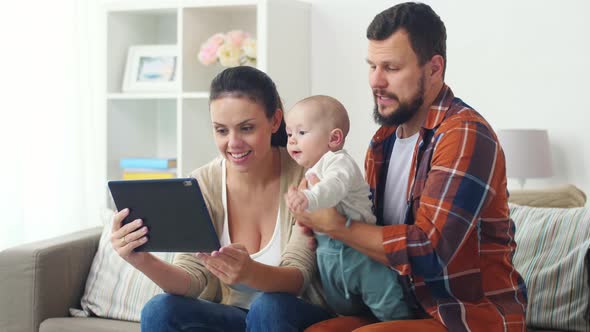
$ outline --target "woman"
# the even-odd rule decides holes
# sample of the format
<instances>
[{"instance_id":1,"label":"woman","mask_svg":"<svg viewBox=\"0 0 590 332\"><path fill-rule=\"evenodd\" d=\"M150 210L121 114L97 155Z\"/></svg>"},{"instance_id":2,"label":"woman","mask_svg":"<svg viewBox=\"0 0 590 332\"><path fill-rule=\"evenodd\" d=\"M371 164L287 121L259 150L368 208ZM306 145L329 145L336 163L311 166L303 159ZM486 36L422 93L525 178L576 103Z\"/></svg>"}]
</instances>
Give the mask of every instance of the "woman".
<instances>
[{"instance_id":1,"label":"woman","mask_svg":"<svg viewBox=\"0 0 590 332\"><path fill-rule=\"evenodd\" d=\"M313 302L323 304L313 281L315 255L307 246L308 239L295 223L282 198L290 186L298 184L303 175L303 169L293 162L284 148L287 141L281 101L274 83L266 74L252 67L237 67L224 70L212 81L210 95L210 111L216 144L222 156L191 173L199 183L221 243L221 249L210 254L178 254L171 265L146 252L133 252L134 248L146 242L148 231L138 220L121 227L121 221L129 214L125 209L115 215L111 242L118 254L160 286L166 292L151 299L142 310L141 325L143 331L177 331L181 330L216 331L301 331L311 324L331 317L330 312L296 297L303 292Z\"/></svg>"}]
</instances>

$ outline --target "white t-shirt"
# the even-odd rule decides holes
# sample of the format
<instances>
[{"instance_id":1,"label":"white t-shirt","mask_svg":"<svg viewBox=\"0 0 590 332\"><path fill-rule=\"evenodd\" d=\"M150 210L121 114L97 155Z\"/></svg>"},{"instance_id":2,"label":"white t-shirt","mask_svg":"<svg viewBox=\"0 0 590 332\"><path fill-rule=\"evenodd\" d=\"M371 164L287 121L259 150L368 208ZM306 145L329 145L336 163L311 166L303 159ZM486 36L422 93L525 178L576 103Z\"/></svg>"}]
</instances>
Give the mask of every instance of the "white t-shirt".
<instances>
[{"instance_id":1,"label":"white t-shirt","mask_svg":"<svg viewBox=\"0 0 590 332\"><path fill-rule=\"evenodd\" d=\"M371 224L376 224L376 219L372 211L372 203L369 198L370 192L369 186L365 181L361 170L352 157L344 150L340 150L335 152L327 151L315 165L306 172L306 176L312 173L317 175L320 180L319 183L303 191L308 200L308 210L311 211L322 208L336 207L339 212L354 220L361 221Z\"/></svg>"},{"instance_id":2,"label":"white t-shirt","mask_svg":"<svg viewBox=\"0 0 590 332\"><path fill-rule=\"evenodd\" d=\"M261 249L256 253L250 255L251 259L257 262L272 266L279 266L281 259L281 251L280 242L281 236L280 209L279 209L274 231L272 237L265 247ZM231 290L224 304L231 305L243 308L248 310L251 303L260 292L247 286L239 284L240 285L229 285ZM221 246L225 246L232 243L230 237L228 223L227 201L226 170L225 160L222 161L222 200L224 211L224 220L223 229L221 233L220 242Z\"/></svg>"},{"instance_id":3,"label":"white t-shirt","mask_svg":"<svg viewBox=\"0 0 590 332\"><path fill-rule=\"evenodd\" d=\"M407 190L408 182L413 155L419 133L403 139L398 136L400 126L396 132L396 138L390 158L384 193L383 220L385 225L403 224L404 222L407 204Z\"/></svg>"}]
</instances>

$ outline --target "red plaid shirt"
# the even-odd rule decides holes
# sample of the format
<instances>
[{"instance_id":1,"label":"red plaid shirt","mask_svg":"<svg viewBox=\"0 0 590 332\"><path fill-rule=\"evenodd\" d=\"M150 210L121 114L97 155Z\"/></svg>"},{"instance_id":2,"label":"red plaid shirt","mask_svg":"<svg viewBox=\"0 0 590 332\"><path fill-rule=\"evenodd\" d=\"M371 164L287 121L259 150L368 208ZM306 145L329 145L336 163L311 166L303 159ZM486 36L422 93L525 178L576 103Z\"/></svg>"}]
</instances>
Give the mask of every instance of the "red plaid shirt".
<instances>
[{"instance_id":1,"label":"red plaid shirt","mask_svg":"<svg viewBox=\"0 0 590 332\"><path fill-rule=\"evenodd\" d=\"M424 310L452 331L525 331L526 288L523 280L512 264L512 259L516 245L514 238L515 227L509 216L504 154L492 129L482 116L454 96L450 88L445 85L432 105L420 132L410 172L407 195L409 209L405 224L383 227L383 246L391 267L403 276L409 276L414 294ZM395 141L395 127L381 127L374 136L367 153L365 164L367 181L371 187L376 216L382 225L383 194L392 147Z\"/></svg>"}]
</instances>

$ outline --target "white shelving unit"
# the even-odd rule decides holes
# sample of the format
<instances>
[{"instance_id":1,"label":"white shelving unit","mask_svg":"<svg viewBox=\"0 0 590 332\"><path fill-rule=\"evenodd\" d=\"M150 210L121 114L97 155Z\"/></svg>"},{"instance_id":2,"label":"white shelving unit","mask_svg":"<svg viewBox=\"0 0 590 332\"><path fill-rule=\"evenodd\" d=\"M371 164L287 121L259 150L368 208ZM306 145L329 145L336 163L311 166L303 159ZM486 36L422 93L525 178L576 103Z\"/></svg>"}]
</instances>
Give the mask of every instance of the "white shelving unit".
<instances>
[{"instance_id":1,"label":"white shelving unit","mask_svg":"<svg viewBox=\"0 0 590 332\"><path fill-rule=\"evenodd\" d=\"M214 33L239 29L249 32L258 42L257 67L269 74L275 82L287 108L310 93L310 31L309 4L293 0L252 0L248 1L200 0L151 1L147 0L119 0L103 2L102 22L104 34L104 91L103 104L105 111L105 180L120 179L123 171L119 168L119 159L127 157L146 157L177 158L177 176L183 176L218 155L214 142L208 109L209 84L215 75L225 68L218 65L204 66L197 59L199 48ZM129 46L175 44L178 48L177 74L180 83L178 91L129 93L123 92L122 85Z\"/></svg>"}]
</instances>

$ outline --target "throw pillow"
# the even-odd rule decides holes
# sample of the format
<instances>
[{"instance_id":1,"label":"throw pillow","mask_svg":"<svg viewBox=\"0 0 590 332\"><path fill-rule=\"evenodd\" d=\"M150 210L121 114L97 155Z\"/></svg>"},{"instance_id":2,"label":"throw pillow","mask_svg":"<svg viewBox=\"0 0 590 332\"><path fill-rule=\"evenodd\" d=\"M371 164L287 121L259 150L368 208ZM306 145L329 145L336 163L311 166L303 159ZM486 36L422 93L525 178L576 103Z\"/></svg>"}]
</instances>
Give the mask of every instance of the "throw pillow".
<instances>
[{"instance_id":1,"label":"throw pillow","mask_svg":"<svg viewBox=\"0 0 590 332\"><path fill-rule=\"evenodd\" d=\"M589 312L590 308L589 269L588 257L590 244L590 209L586 208L537 208L510 204L511 216L516 225L516 236L517 247L513 260L515 266L526 282L528 295L527 318L527 327L543 329L575 331L590 331Z\"/></svg>"},{"instance_id":2,"label":"throw pillow","mask_svg":"<svg viewBox=\"0 0 590 332\"><path fill-rule=\"evenodd\" d=\"M90 269L81 303L82 310L76 309L70 309L70 315L77 317L85 317L94 316L131 321L139 321L141 311L146 302L163 291L156 284L118 256L112 247L110 241L112 213L103 229L98 248ZM153 253L158 257L168 262L172 262L174 253Z\"/></svg>"}]
</instances>

